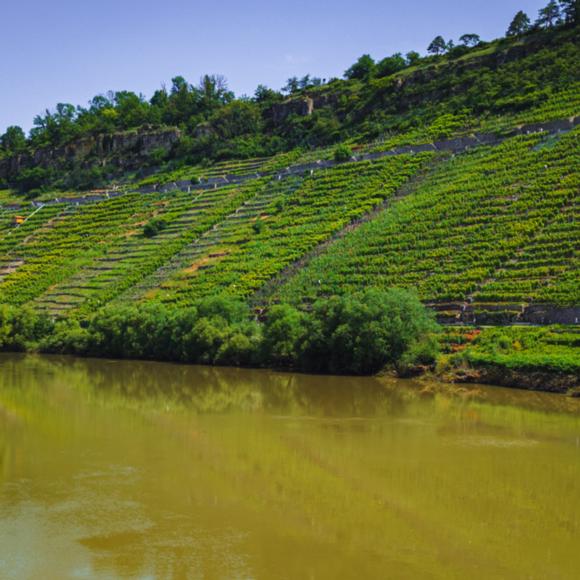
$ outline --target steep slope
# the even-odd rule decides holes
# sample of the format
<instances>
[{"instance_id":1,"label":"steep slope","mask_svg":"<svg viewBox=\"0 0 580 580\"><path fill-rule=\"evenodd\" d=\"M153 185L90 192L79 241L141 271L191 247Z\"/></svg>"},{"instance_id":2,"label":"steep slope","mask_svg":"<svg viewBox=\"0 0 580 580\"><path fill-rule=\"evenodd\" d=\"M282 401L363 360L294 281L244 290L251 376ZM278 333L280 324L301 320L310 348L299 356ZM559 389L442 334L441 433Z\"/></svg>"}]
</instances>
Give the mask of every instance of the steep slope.
<instances>
[{"instance_id":1,"label":"steep slope","mask_svg":"<svg viewBox=\"0 0 580 580\"><path fill-rule=\"evenodd\" d=\"M280 300L304 304L323 296L352 292L363 288L399 286L416 289L422 299L438 310L441 320L503 322L517 318L548 322L559 316L572 322L579 302L578 249L579 134L580 128L565 132L520 134L493 145L471 146L494 139L463 139L427 146L432 152L389 152L381 157L342 164L300 165L272 176L246 175L238 184L226 185L223 177L200 187L184 184L185 191L176 190L177 183L161 192L129 193L109 199L97 196L92 203L57 203L36 208L6 209L0 217L0 302L14 304L33 304L36 309L56 315L89 313L113 300L116 304L156 301L183 307L204 296L220 294L249 298L259 306ZM145 225L158 220L165 226L153 238L144 236ZM281 165L276 159L259 161L262 167L275 168ZM19 211L26 220L15 228L11 223Z\"/></svg>"},{"instance_id":2,"label":"steep slope","mask_svg":"<svg viewBox=\"0 0 580 580\"><path fill-rule=\"evenodd\" d=\"M579 303L578 257L580 226L577 219L580 185L580 130L554 138L532 135L513 138L494 148L481 148L443 162L409 195L393 204L371 221L345 236L314 259L293 278L274 291L275 298L297 302L331 294L351 292L369 286L387 287L398 286L417 289L422 299L455 317L467 310L479 317L488 310L521 313L524 304L539 302L562 306L573 306Z\"/></svg>"}]
</instances>

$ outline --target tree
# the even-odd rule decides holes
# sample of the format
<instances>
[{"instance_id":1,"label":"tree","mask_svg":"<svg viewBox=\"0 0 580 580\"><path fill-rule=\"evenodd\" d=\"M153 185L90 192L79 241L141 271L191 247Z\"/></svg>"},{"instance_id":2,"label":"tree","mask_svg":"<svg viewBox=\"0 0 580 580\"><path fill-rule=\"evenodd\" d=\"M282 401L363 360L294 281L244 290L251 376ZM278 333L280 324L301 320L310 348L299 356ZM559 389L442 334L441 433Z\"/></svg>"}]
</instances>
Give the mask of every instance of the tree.
<instances>
[{"instance_id":1,"label":"tree","mask_svg":"<svg viewBox=\"0 0 580 580\"><path fill-rule=\"evenodd\" d=\"M310 85L310 74L307 74L299 80L298 85L300 90L302 90L306 88Z\"/></svg>"},{"instance_id":2,"label":"tree","mask_svg":"<svg viewBox=\"0 0 580 580\"><path fill-rule=\"evenodd\" d=\"M155 108L164 109L166 108L169 100L169 96L166 89L164 88L156 90L150 100L151 106Z\"/></svg>"},{"instance_id":3,"label":"tree","mask_svg":"<svg viewBox=\"0 0 580 580\"><path fill-rule=\"evenodd\" d=\"M10 126L0 138L0 144L6 153L10 154L10 155L19 153L26 149L26 139L24 131L18 126Z\"/></svg>"},{"instance_id":4,"label":"tree","mask_svg":"<svg viewBox=\"0 0 580 580\"><path fill-rule=\"evenodd\" d=\"M437 55L443 54L447 50L448 46L446 42L442 36L437 36L430 44L427 50L430 54Z\"/></svg>"},{"instance_id":5,"label":"tree","mask_svg":"<svg viewBox=\"0 0 580 580\"><path fill-rule=\"evenodd\" d=\"M221 106L226 104L232 101L234 97L233 93L228 89L227 80L223 75L209 75L205 74L200 80L198 88L203 108L205 112L210 112Z\"/></svg>"},{"instance_id":6,"label":"tree","mask_svg":"<svg viewBox=\"0 0 580 580\"><path fill-rule=\"evenodd\" d=\"M298 81L298 89L302 90L307 88L321 86L323 80L317 77L312 77L308 74Z\"/></svg>"},{"instance_id":7,"label":"tree","mask_svg":"<svg viewBox=\"0 0 580 580\"><path fill-rule=\"evenodd\" d=\"M348 69L344 73L345 78L350 80L354 79L365 80L373 76L376 70L376 63L370 55L364 54Z\"/></svg>"},{"instance_id":8,"label":"tree","mask_svg":"<svg viewBox=\"0 0 580 580\"><path fill-rule=\"evenodd\" d=\"M526 13L520 10L514 17L508 28L506 35L509 37L517 36L521 35L530 30L531 23L530 19Z\"/></svg>"},{"instance_id":9,"label":"tree","mask_svg":"<svg viewBox=\"0 0 580 580\"><path fill-rule=\"evenodd\" d=\"M559 0L561 14L567 24L578 23L580 15L580 0Z\"/></svg>"},{"instance_id":10,"label":"tree","mask_svg":"<svg viewBox=\"0 0 580 580\"><path fill-rule=\"evenodd\" d=\"M403 69L408 65L404 57L400 53L396 53L391 56L383 59L377 64L377 77L384 77L389 76Z\"/></svg>"},{"instance_id":11,"label":"tree","mask_svg":"<svg viewBox=\"0 0 580 580\"><path fill-rule=\"evenodd\" d=\"M406 54L406 61L409 66L413 66L418 63L421 59L421 55L417 52L415 51L411 51Z\"/></svg>"},{"instance_id":12,"label":"tree","mask_svg":"<svg viewBox=\"0 0 580 580\"><path fill-rule=\"evenodd\" d=\"M267 316L264 326L262 348L262 357L265 363L286 366L294 366L300 355L302 343L304 342L306 333L305 314L288 304L280 304L272 307Z\"/></svg>"},{"instance_id":13,"label":"tree","mask_svg":"<svg viewBox=\"0 0 580 580\"><path fill-rule=\"evenodd\" d=\"M77 123L77 110L72 104L64 103L58 103L54 114L47 109L43 115L37 115L34 119L34 126L30 133L31 138L33 145L37 146L48 145L58 146L73 139L78 133L80 129Z\"/></svg>"},{"instance_id":14,"label":"tree","mask_svg":"<svg viewBox=\"0 0 580 580\"><path fill-rule=\"evenodd\" d=\"M306 370L353 374L374 374L389 364L399 367L416 362L430 362L436 346L431 334L437 330L433 313L428 311L415 295L403 290L394 289L386 291L370 289L363 293L341 297L335 297L316 303L306 319L307 328L302 349L302 367Z\"/></svg>"},{"instance_id":15,"label":"tree","mask_svg":"<svg viewBox=\"0 0 580 580\"><path fill-rule=\"evenodd\" d=\"M167 228L168 224L166 220L162 218L156 217L151 219L148 223L146 223L143 229L143 233L145 237L150 238L154 237Z\"/></svg>"},{"instance_id":16,"label":"tree","mask_svg":"<svg viewBox=\"0 0 580 580\"><path fill-rule=\"evenodd\" d=\"M254 100L258 103L271 103L280 100L281 96L279 93L273 90L262 84L260 84L256 89L254 95Z\"/></svg>"},{"instance_id":17,"label":"tree","mask_svg":"<svg viewBox=\"0 0 580 580\"><path fill-rule=\"evenodd\" d=\"M227 140L242 135L253 134L259 132L261 120L260 111L256 103L237 100L222 107L215 112L210 119L211 126L220 138Z\"/></svg>"},{"instance_id":18,"label":"tree","mask_svg":"<svg viewBox=\"0 0 580 580\"><path fill-rule=\"evenodd\" d=\"M138 95L131 91L119 91L115 93L115 108L119 117L119 123L122 128L131 128L140 126L147 122L149 117L149 110L150 106L148 102L144 99L143 95Z\"/></svg>"},{"instance_id":19,"label":"tree","mask_svg":"<svg viewBox=\"0 0 580 580\"><path fill-rule=\"evenodd\" d=\"M165 121L172 124L179 125L187 122L200 111L200 100L199 91L188 83L182 76L177 76L172 79L172 85L165 108L164 117ZM158 101L164 98L158 94Z\"/></svg>"},{"instance_id":20,"label":"tree","mask_svg":"<svg viewBox=\"0 0 580 580\"><path fill-rule=\"evenodd\" d=\"M287 93L289 94L293 94L299 91L299 82L298 78L294 76L289 78L286 83L282 90Z\"/></svg>"},{"instance_id":21,"label":"tree","mask_svg":"<svg viewBox=\"0 0 580 580\"><path fill-rule=\"evenodd\" d=\"M465 46L472 47L478 45L481 41L481 39L479 35L471 33L469 33L461 36L459 40L461 44Z\"/></svg>"},{"instance_id":22,"label":"tree","mask_svg":"<svg viewBox=\"0 0 580 580\"><path fill-rule=\"evenodd\" d=\"M560 22L560 9L556 0L551 0L544 8L540 9L535 25L542 28L552 28Z\"/></svg>"}]
</instances>

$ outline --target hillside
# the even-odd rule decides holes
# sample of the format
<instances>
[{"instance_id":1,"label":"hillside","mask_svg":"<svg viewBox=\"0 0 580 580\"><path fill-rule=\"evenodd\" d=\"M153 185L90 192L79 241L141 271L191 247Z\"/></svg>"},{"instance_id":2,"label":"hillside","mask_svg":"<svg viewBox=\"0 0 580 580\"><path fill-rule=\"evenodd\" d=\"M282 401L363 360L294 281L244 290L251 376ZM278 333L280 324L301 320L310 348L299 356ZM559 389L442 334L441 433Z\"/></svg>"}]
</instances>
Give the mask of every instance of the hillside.
<instances>
[{"instance_id":1,"label":"hillside","mask_svg":"<svg viewBox=\"0 0 580 580\"><path fill-rule=\"evenodd\" d=\"M578 205L580 153L578 128L511 136L496 144L471 147L466 139L440 142L427 151L360 154L360 161L341 163L298 165L281 172L261 172L259 177L229 173L232 184L213 182L187 185L189 192L167 187L165 192L101 194L88 198L4 209L0 287L3 303L28 304L48 313L88 312L109 302L157 301L183 307L207 295L223 294L249 298L259 305L282 300L300 304L314 301L317 297L356 291L367 286L412 288L448 320L506 322L510 320L575 321L578 302ZM147 225L162 224L154 235L144 233ZM13 227L11 219L24 213L25 223ZM358 227L351 225L362 218L366 221Z\"/></svg>"},{"instance_id":2,"label":"hillside","mask_svg":"<svg viewBox=\"0 0 580 580\"><path fill-rule=\"evenodd\" d=\"M59 177L26 194L9 187L0 193L0 303L84 326L102 309L161 308L160 312L192 312L206 298L220 296L242 300L264 319L275 304L288 304L308 312L318 300L353 296L370 289L400 288L413 291L446 324L577 324L580 319L579 247L580 90L578 28L562 27L464 50L461 54L433 57L384 78L351 79L303 90L288 100L263 108L262 137L284 136L279 153L220 160L208 140L204 163L190 163L182 148L188 129L148 127L123 136L83 138L86 172L94 162L124 170L97 190L51 189L66 183L75 167L78 143L60 144L61 149L28 151L2 161L8 180L36 171ZM333 119L339 129L324 147L305 147L323 120ZM153 167L148 155L163 139L171 144ZM571 337L562 356L568 361L577 341ZM302 134L301 148L293 135L299 126ZM94 144L107 159L106 163L93 151ZM234 135L224 143L239 143Z\"/></svg>"}]
</instances>

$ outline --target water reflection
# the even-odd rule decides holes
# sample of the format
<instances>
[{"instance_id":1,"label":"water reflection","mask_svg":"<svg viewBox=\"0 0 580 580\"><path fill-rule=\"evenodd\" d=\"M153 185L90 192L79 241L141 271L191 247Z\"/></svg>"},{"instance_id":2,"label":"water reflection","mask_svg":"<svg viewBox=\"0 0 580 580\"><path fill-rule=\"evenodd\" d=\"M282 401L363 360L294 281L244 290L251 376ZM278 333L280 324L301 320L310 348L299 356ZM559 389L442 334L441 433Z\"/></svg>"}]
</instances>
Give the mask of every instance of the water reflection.
<instances>
[{"instance_id":1,"label":"water reflection","mask_svg":"<svg viewBox=\"0 0 580 580\"><path fill-rule=\"evenodd\" d=\"M450 394L436 386L381 379L337 378L135 362L78 360L69 358L0 356L0 578L127 578L283 578L476 577L573 578L580 564L576 543L580 522L580 418L578 401L556 396L488 388L462 389Z\"/></svg>"}]
</instances>

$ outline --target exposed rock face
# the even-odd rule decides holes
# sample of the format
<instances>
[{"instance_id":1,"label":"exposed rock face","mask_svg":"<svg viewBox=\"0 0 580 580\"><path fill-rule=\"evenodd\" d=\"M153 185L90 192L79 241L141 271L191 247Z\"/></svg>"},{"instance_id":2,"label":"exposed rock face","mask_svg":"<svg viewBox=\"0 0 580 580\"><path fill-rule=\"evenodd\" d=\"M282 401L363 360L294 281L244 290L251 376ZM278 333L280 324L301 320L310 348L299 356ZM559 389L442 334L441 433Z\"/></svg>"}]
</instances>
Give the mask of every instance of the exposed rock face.
<instances>
[{"instance_id":1,"label":"exposed rock face","mask_svg":"<svg viewBox=\"0 0 580 580\"><path fill-rule=\"evenodd\" d=\"M290 114L296 114L302 116L307 116L311 115L314 109L314 100L310 97L301 97L287 100L285 102L273 105L271 111L272 120L276 124L283 122Z\"/></svg>"},{"instance_id":2,"label":"exposed rock face","mask_svg":"<svg viewBox=\"0 0 580 580\"><path fill-rule=\"evenodd\" d=\"M79 163L84 167L88 167L110 163L121 169L128 169L139 166L155 151L161 149L169 151L180 138L180 131L175 128L156 130L145 128L143 130L101 135L77 140L59 148L50 148L40 149L31 154L24 154L0 161L0 179L6 179L17 174L21 170L38 166L46 168L51 167L57 167L69 163Z\"/></svg>"}]
</instances>

